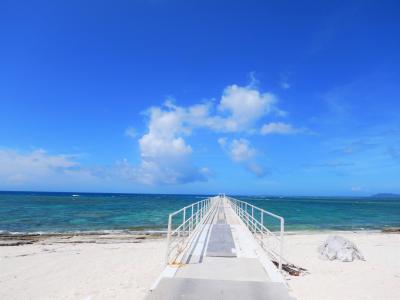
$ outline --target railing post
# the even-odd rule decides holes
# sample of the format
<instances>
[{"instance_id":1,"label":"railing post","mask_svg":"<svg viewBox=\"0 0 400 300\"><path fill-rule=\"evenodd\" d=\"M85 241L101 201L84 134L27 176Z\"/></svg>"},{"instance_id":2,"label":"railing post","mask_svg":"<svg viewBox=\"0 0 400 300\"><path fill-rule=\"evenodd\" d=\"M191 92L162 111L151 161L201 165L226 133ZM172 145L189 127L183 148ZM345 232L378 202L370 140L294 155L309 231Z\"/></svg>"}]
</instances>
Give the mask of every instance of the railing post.
<instances>
[{"instance_id":1,"label":"railing post","mask_svg":"<svg viewBox=\"0 0 400 300\"><path fill-rule=\"evenodd\" d=\"M199 205L199 223L201 223L202 217L202 202L200 202Z\"/></svg>"},{"instance_id":2,"label":"railing post","mask_svg":"<svg viewBox=\"0 0 400 300\"><path fill-rule=\"evenodd\" d=\"M248 205L246 201L246 215L247 223L247 227L249 227L249 220Z\"/></svg>"},{"instance_id":3,"label":"railing post","mask_svg":"<svg viewBox=\"0 0 400 300\"><path fill-rule=\"evenodd\" d=\"M244 216L246 225L248 228L248 222L247 207L247 202L244 206Z\"/></svg>"},{"instance_id":4,"label":"railing post","mask_svg":"<svg viewBox=\"0 0 400 300\"><path fill-rule=\"evenodd\" d=\"M197 203L196 216L196 227L199 221L199 202Z\"/></svg>"},{"instance_id":5,"label":"railing post","mask_svg":"<svg viewBox=\"0 0 400 300\"><path fill-rule=\"evenodd\" d=\"M260 224L261 222L261 237L264 238L264 213L263 211L259 212L261 213Z\"/></svg>"},{"instance_id":6,"label":"railing post","mask_svg":"<svg viewBox=\"0 0 400 300\"><path fill-rule=\"evenodd\" d=\"M284 220L282 217L280 220L281 229L280 227L280 253L279 266L279 270L282 271L282 262L283 256L284 242L283 238L284 232Z\"/></svg>"},{"instance_id":7,"label":"railing post","mask_svg":"<svg viewBox=\"0 0 400 300\"><path fill-rule=\"evenodd\" d=\"M166 263L168 266L169 262L169 251L171 235L172 219L172 217L170 213L168 220L168 224L167 239L167 244L166 259Z\"/></svg>"},{"instance_id":8,"label":"railing post","mask_svg":"<svg viewBox=\"0 0 400 300\"><path fill-rule=\"evenodd\" d=\"M252 216L251 214L252 219L250 220L252 220L253 230L254 234L256 231L256 224L254 218L254 207L255 206L251 205L252 211Z\"/></svg>"},{"instance_id":9,"label":"railing post","mask_svg":"<svg viewBox=\"0 0 400 300\"><path fill-rule=\"evenodd\" d=\"M183 211L183 223L184 225L183 226L184 234L186 234L186 224L185 226L186 220L186 206Z\"/></svg>"},{"instance_id":10,"label":"railing post","mask_svg":"<svg viewBox=\"0 0 400 300\"><path fill-rule=\"evenodd\" d=\"M194 214L193 211L194 213L194 205L192 205L191 208L191 220L190 225L191 223L190 228L191 232L193 229Z\"/></svg>"}]
</instances>

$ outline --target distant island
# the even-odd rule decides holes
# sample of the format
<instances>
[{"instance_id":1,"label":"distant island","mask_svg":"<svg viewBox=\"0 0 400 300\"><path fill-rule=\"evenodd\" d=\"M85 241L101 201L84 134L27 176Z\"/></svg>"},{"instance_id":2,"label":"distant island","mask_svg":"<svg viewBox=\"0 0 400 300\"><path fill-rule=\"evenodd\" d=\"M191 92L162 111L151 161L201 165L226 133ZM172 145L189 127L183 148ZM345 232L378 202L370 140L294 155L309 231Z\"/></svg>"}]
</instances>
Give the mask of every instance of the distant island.
<instances>
[{"instance_id":1,"label":"distant island","mask_svg":"<svg viewBox=\"0 0 400 300\"><path fill-rule=\"evenodd\" d=\"M370 197L377 198L400 198L400 194L388 193L377 193L379 194L375 194Z\"/></svg>"}]
</instances>

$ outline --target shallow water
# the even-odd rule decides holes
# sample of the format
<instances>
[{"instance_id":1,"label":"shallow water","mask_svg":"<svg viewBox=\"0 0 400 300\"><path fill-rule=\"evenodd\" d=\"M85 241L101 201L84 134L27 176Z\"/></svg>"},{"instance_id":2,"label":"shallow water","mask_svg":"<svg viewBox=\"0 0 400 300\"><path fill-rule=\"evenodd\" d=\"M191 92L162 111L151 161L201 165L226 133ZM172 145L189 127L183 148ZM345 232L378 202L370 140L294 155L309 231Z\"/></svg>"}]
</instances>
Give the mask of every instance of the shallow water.
<instances>
[{"instance_id":1,"label":"shallow water","mask_svg":"<svg viewBox=\"0 0 400 300\"><path fill-rule=\"evenodd\" d=\"M170 195L130 194L48 193L18 192L0 192L0 232L17 232L21 233L44 232L98 231L103 230L162 230L166 228L168 214L182 207L205 198L205 195ZM236 197L284 217L286 230L319 230L323 229L342 230L362 230L381 229L385 227L400 226L400 199L349 198L341 197L284 197L238 196ZM266 217L265 222L269 226L276 230L278 224L272 219Z\"/></svg>"}]
</instances>

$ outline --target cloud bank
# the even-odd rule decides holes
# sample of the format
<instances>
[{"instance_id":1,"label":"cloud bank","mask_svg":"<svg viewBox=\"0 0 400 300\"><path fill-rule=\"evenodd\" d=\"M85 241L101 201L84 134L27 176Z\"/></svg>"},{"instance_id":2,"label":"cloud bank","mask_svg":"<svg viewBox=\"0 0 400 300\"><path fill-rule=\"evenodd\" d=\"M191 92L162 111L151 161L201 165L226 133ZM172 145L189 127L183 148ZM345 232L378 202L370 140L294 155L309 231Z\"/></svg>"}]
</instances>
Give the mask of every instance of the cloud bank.
<instances>
[{"instance_id":1,"label":"cloud bank","mask_svg":"<svg viewBox=\"0 0 400 300\"><path fill-rule=\"evenodd\" d=\"M11 149L0 149L0 186L7 187L38 187L44 183L47 185L52 185L83 182L87 183L96 179L96 175L89 169L82 168L78 162L76 157L72 155L58 154L50 154L42 149L37 149L26 152L22 152ZM96 171L95 173L100 173Z\"/></svg>"}]
</instances>

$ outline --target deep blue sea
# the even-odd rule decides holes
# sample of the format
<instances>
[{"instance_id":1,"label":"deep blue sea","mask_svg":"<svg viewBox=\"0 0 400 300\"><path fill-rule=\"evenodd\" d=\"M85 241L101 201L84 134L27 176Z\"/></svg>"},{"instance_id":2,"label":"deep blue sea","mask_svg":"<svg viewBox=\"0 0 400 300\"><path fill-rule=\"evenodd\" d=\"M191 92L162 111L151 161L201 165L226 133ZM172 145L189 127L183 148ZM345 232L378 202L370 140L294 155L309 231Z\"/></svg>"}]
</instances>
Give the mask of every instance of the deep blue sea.
<instances>
[{"instance_id":1,"label":"deep blue sea","mask_svg":"<svg viewBox=\"0 0 400 300\"><path fill-rule=\"evenodd\" d=\"M0 233L66 232L85 231L120 230L165 230L169 213L189 204L204 199L206 195L118 194L72 193L7 192L0 192ZM236 198L246 201L279 215L285 218L286 230L292 231L299 230L319 230L323 229L344 230L366 230L381 229L385 227L400 226L400 199L336 197L283 197L261 196L236 196Z\"/></svg>"}]
</instances>

